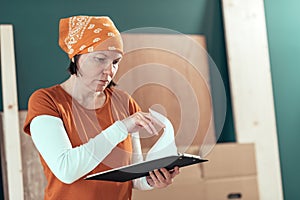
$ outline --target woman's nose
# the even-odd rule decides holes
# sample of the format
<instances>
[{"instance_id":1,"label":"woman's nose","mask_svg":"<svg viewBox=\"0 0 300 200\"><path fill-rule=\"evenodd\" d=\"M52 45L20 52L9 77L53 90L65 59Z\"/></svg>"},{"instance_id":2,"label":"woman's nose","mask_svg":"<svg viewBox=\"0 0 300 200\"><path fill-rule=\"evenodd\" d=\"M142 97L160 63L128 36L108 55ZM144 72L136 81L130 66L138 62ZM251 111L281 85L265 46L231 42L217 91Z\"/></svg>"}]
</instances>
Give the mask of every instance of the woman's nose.
<instances>
[{"instance_id":1,"label":"woman's nose","mask_svg":"<svg viewBox=\"0 0 300 200\"><path fill-rule=\"evenodd\" d=\"M111 64L112 65L108 65L108 66L104 68L103 73L110 75L112 74L113 65Z\"/></svg>"}]
</instances>

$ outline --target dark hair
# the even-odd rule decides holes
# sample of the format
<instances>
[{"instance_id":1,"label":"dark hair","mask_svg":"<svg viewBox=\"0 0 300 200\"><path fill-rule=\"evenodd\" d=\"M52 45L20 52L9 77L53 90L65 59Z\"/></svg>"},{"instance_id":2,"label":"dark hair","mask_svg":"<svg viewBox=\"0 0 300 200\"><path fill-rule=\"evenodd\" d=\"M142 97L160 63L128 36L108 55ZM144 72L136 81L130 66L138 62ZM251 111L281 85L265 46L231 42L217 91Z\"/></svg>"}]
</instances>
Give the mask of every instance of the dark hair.
<instances>
[{"instance_id":1,"label":"dark hair","mask_svg":"<svg viewBox=\"0 0 300 200\"><path fill-rule=\"evenodd\" d=\"M75 75L73 74L77 75L77 62L80 56L81 55L75 55L74 58L73 62L71 59L68 69L67 67L68 72L72 75ZM117 85L115 82L111 81L107 87L108 88L110 88Z\"/></svg>"}]
</instances>

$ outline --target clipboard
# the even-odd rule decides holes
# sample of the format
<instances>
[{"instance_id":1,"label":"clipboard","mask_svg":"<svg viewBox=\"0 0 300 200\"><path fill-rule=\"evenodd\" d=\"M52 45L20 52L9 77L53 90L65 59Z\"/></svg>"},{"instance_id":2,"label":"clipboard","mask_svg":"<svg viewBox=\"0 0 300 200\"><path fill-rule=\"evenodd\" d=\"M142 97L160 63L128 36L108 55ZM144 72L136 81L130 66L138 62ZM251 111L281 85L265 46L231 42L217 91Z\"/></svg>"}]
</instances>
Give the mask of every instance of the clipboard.
<instances>
[{"instance_id":1,"label":"clipboard","mask_svg":"<svg viewBox=\"0 0 300 200\"><path fill-rule=\"evenodd\" d=\"M147 161L118 168L89 175L84 178L86 180L98 180L118 182L124 182L145 176L148 176L150 171L152 171L155 169L165 168L168 170L172 170L175 166L182 167L208 161L208 160L200 158L200 156L193 155L189 154L184 154L178 153L178 155L170 156L165 157L153 160Z\"/></svg>"}]
</instances>

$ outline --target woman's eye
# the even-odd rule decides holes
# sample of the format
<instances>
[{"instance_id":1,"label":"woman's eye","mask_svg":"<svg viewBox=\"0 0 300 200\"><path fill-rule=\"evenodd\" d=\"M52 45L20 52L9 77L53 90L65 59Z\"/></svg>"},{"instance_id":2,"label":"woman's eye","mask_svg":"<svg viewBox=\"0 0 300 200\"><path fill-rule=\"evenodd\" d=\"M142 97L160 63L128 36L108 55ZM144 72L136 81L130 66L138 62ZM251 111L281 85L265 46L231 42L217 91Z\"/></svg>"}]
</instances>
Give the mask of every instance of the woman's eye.
<instances>
[{"instance_id":1,"label":"woman's eye","mask_svg":"<svg viewBox=\"0 0 300 200\"><path fill-rule=\"evenodd\" d=\"M100 62L102 62L106 60L103 58L96 57L96 60Z\"/></svg>"},{"instance_id":2,"label":"woman's eye","mask_svg":"<svg viewBox=\"0 0 300 200\"><path fill-rule=\"evenodd\" d=\"M119 63L119 58L118 60L115 60L113 61L113 65L115 65Z\"/></svg>"}]
</instances>

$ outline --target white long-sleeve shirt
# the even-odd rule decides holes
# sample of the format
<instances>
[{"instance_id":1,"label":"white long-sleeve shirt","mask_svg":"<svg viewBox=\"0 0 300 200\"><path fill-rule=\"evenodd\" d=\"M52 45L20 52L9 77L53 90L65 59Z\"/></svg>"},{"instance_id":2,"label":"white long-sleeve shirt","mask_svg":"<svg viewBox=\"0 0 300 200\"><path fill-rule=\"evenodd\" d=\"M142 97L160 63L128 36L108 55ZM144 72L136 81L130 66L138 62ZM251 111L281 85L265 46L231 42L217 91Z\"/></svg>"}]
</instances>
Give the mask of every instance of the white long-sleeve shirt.
<instances>
[{"instance_id":1,"label":"white long-sleeve shirt","mask_svg":"<svg viewBox=\"0 0 300 200\"><path fill-rule=\"evenodd\" d=\"M33 142L47 164L55 176L61 181L67 184L71 184L72 183L91 171L104 160L107 155L121 142L127 138L128 132L125 126L121 121L117 121L95 137L91 139L86 143L74 148L72 146L65 129L62 121L60 118L48 115L41 115L36 117L31 121L30 130ZM132 160L134 164L143 160L142 155L139 137L138 138L138 133L133 133L132 141L133 149L133 156ZM146 182L146 176L138 179L133 180L133 187L142 190L148 190L153 188Z\"/></svg>"}]
</instances>

